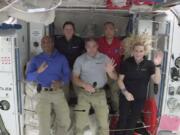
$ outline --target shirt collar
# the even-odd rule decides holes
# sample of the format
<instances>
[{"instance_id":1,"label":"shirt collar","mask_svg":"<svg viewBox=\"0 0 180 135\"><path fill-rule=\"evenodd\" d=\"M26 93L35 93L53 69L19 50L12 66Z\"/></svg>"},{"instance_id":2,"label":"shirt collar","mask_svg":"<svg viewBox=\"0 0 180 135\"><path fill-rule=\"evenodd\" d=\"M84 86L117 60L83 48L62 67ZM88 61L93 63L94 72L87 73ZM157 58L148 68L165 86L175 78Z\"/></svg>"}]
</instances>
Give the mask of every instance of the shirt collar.
<instances>
[{"instance_id":1,"label":"shirt collar","mask_svg":"<svg viewBox=\"0 0 180 135\"><path fill-rule=\"evenodd\" d=\"M65 37L64 35L63 37L66 42L72 42L75 37L75 36L74 34L70 40L67 40Z\"/></svg>"},{"instance_id":2,"label":"shirt collar","mask_svg":"<svg viewBox=\"0 0 180 135\"><path fill-rule=\"evenodd\" d=\"M115 39L115 37L113 37L111 44L109 44L105 36L103 37L105 42L109 45L113 44L113 43Z\"/></svg>"},{"instance_id":3,"label":"shirt collar","mask_svg":"<svg viewBox=\"0 0 180 135\"><path fill-rule=\"evenodd\" d=\"M95 57L93 57L89 56L86 52L86 55L87 59L96 59L100 57L100 53L98 51Z\"/></svg>"},{"instance_id":4,"label":"shirt collar","mask_svg":"<svg viewBox=\"0 0 180 135\"><path fill-rule=\"evenodd\" d=\"M147 58L144 56L143 60L138 64L136 62L134 58L135 57L130 57L131 61L132 62L137 65L142 64L144 63Z\"/></svg>"},{"instance_id":5,"label":"shirt collar","mask_svg":"<svg viewBox=\"0 0 180 135\"><path fill-rule=\"evenodd\" d=\"M43 55L46 57L52 57L57 56L55 55L59 52L55 49L54 49L51 55L46 54L48 53L43 52Z\"/></svg>"}]
</instances>

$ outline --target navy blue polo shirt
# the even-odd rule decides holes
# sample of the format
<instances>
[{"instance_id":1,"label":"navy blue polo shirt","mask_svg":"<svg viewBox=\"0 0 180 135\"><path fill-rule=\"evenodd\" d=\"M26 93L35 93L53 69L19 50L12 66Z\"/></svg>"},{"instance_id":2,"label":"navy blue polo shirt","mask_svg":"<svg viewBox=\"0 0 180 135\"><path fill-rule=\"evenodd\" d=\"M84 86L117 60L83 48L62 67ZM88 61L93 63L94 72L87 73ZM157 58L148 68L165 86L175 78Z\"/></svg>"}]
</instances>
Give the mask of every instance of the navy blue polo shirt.
<instances>
[{"instance_id":1,"label":"navy blue polo shirt","mask_svg":"<svg viewBox=\"0 0 180 135\"><path fill-rule=\"evenodd\" d=\"M153 75L155 72L155 66L153 62L144 58L144 59L141 63L137 64L135 61L134 57L129 57L131 58L127 58L124 62L123 60L120 70L120 74L125 75L124 82L126 89L131 93L132 93L135 99L145 99L147 94L147 88L151 75Z\"/></svg>"},{"instance_id":2,"label":"navy blue polo shirt","mask_svg":"<svg viewBox=\"0 0 180 135\"><path fill-rule=\"evenodd\" d=\"M66 40L65 36L60 37L56 36L55 39L55 46L58 51L66 57L69 63L70 68L72 69L73 67L73 65L77 57L81 55L84 51L85 50L84 47L84 40L81 38L75 35L68 41Z\"/></svg>"}]
</instances>

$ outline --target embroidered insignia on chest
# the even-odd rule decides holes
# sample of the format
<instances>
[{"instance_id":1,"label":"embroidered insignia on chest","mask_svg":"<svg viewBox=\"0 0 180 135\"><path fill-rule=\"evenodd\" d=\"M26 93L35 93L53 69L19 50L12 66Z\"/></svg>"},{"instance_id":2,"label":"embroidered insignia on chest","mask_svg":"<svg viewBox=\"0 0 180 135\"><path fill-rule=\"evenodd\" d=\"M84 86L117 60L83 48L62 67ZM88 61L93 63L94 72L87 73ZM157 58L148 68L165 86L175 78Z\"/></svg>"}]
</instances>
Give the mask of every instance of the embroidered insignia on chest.
<instances>
[{"instance_id":1,"label":"embroidered insignia on chest","mask_svg":"<svg viewBox=\"0 0 180 135\"><path fill-rule=\"evenodd\" d=\"M96 64L104 64L101 62L96 62Z\"/></svg>"},{"instance_id":2,"label":"embroidered insignia on chest","mask_svg":"<svg viewBox=\"0 0 180 135\"><path fill-rule=\"evenodd\" d=\"M118 53L119 51L119 49L117 48L113 50L115 51L113 52Z\"/></svg>"},{"instance_id":3,"label":"embroidered insignia on chest","mask_svg":"<svg viewBox=\"0 0 180 135\"><path fill-rule=\"evenodd\" d=\"M78 46L74 46L72 47L73 49L80 48Z\"/></svg>"},{"instance_id":4,"label":"embroidered insignia on chest","mask_svg":"<svg viewBox=\"0 0 180 135\"><path fill-rule=\"evenodd\" d=\"M146 68L142 68L141 71L147 71L147 69Z\"/></svg>"}]
</instances>

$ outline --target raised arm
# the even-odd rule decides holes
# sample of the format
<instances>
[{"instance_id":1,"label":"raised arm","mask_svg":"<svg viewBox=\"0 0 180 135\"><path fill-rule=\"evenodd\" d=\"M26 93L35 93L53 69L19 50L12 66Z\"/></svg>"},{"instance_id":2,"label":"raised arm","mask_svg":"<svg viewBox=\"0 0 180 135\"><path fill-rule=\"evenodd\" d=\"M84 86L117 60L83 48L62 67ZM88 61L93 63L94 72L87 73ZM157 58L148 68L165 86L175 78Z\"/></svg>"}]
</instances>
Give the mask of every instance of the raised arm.
<instances>
[{"instance_id":1,"label":"raised arm","mask_svg":"<svg viewBox=\"0 0 180 135\"><path fill-rule=\"evenodd\" d=\"M151 79L152 79L154 83L159 84L161 80L161 75L160 66L162 62L163 58L163 53L160 51L159 51L155 54L154 59L154 61L153 59L155 66L155 73L151 75Z\"/></svg>"},{"instance_id":2,"label":"raised arm","mask_svg":"<svg viewBox=\"0 0 180 135\"><path fill-rule=\"evenodd\" d=\"M115 70L116 65L114 60L112 59L108 59L108 60L105 66L105 69L109 77L114 80L117 80L118 78L117 72Z\"/></svg>"},{"instance_id":3,"label":"raised arm","mask_svg":"<svg viewBox=\"0 0 180 135\"><path fill-rule=\"evenodd\" d=\"M35 59L33 58L30 62L27 67L27 80L30 81L37 81L38 74L39 74L45 71L48 66L46 63L47 62L43 62L39 67L37 67Z\"/></svg>"}]
</instances>

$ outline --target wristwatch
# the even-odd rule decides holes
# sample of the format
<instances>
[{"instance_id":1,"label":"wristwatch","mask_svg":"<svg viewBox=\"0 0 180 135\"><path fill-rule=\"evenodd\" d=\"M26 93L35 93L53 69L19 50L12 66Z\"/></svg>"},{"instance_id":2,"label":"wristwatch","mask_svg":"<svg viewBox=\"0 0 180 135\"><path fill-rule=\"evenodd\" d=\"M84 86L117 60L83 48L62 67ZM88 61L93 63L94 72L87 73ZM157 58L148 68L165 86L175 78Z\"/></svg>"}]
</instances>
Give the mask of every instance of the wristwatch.
<instances>
[{"instance_id":1,"label":"wristwatch","mask_svg":"<svg viewBox=\"0 0 180 135\"><path fill-rule=\"evenodd\" d=\"M155 65L155 67L161 67L161 64L157 64L159 65Z\"/></svg>"}]
</instances>

